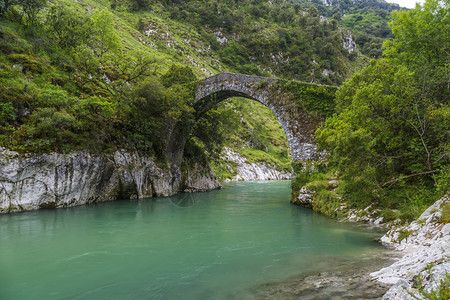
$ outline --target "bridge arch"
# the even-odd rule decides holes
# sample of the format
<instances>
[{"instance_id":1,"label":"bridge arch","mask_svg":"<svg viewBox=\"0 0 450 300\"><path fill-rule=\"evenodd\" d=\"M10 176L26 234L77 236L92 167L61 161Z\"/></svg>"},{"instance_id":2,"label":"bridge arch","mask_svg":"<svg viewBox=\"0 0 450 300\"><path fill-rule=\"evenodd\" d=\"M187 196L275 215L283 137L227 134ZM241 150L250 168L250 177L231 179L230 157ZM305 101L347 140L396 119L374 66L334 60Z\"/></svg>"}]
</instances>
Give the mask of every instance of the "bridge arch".
<instances>
[{"instance_id":1,"label":"bridge arch","mask_svg":"<svg viewBox=\"0 0 450 300\"><path fill-rule=\"evenodd\" d=\"M274 78L231 73L219 73L221 74L206 78L198 83L196 93L194 106L197 112L201 114L212 108L218 103L230 97L242 97L257 101L270 109L278 119L284 130L290 148L293 161L302 161L313 160L316 153L316 147L313 142L313 125L308 115L300 111L292 97L281 97L280 86L277 84L278 80Z\"/></svg>"},{"instance_id":2,"label":"bridge arch","mask_svg":"<svg viewBox=\"0 0 450 300\"><path fill-rule=\"evenodd\" d=\"M317 118L313 118L310 112L308 112L304 105L299 103L294 94L284 88L287 82L278 79L258 76L230 73L222 73L206 78L196 83L194 106L197 116L200 116L220 102L232 97L242 97L257 101L270 109L278 119L284 130L290 149L293 162L302 161L317 160L317 150L316 146L313 142L314 137L313 134L318 125ZM175 128L169 142L169 151L170 155L169 160L175 163L181 162L185 140L181 136L187 137L186 128ZM334 102L334 97L335 87L326 87L331 88L332 92L323 94L329 98L332 93ZM319 86L298 82L301 88L313 86ZM319 94L323 92L320 88Z\"/></svg>"}]
</instances>

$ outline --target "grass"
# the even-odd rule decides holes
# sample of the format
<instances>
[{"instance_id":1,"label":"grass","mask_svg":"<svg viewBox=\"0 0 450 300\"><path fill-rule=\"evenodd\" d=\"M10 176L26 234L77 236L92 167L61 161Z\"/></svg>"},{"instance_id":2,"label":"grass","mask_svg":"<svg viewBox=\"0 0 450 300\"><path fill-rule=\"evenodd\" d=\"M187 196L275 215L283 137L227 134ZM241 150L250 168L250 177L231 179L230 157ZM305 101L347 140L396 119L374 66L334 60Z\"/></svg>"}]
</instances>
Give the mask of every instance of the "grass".
<instances>
[{"instance_id":1,"label":"grass","mask_svg":"<svg viewBox=\"0 0 450 300\"><path fill-rule=\"evenodd\" d=\"M217 58L213 52L203 53L209 50L206 43L196 29L189 24L178 22L169 18L163 8L156 6L151 10L136 12L129 12L122 9L112 10L109 1L87 0L81 0L76 2L65 0L56 0L55 3L74 8L80 11L88 8L91 10L98 9L107 10L113 14L113 22L120 35L121 42L125 51L133 50L143 53L147 56L151 57L158 66L157 73L161 74L167 71L171 64L178 63L190 65L198 76L204 77L225 67L221 64L217 65ZM156 29L157 31L149 36L144 35L138 28L140 19L145 29ZM188 57L195 61L194 64ZM170 47L165 45L170 43ZM154 45L157 45L155 50ZM205 51L198 51L200 49Z\"/></svg>"},{"instance_id":2,"label":"grass","mask_svg":"<svg viewBox=\"0 0 450 300\"><path fill-rule=\"evenodd\" d=\"M255 101L241 98L232 98L231 103L239 113L242 121L242 125L231 139L227 146L239 153L251 163L255 163L266 162L270 165L276 166L277 169L289 172L291 171L291 162L289 146L283 129L278 119L270 109Z\"/></svg>"},{"instance_id":3,"label":"grass","mask_svg":"<svg viewBox=\"0 0 450 300\"><path fill-rule=\"evenodd\" d=\"M442 214L441 213L440 223L450 223L450 204L449 202L442 204L441 210Z\"/></svg>"},{"instance_id":4,"label":"grass","mask_svg":"<svg viewBox=\"0 0 450 300\"><path fill-rule=\"evenodd\" d=\"M426 291L423 285L424 278L420 274L414 279L415 281L414 287L418 289L418 294L425 299L434 300L446 300L450 299L450 274L447 272L443 278L437 284L437 289L433 289L428 291ZM431 273L431 268L428 268L427 271L431 277L433 281L435 281ZM413 298L418 299L413 293L409 292L407 293L413 297Z\"/></svg>"},{"instance_id":5,"label":"grass","mask_svg":"<svg viewBox=\"0 0 450 300\"><path fill-rule=\"evenodd\" d=\"M412 235L412 234L416 232L414 231L404 230L400 230L398 238L398 242L402 241L403 239L407 238Z\"/></svg>"},{"instance_id":6,"label":"grass","mask_svg":"<svg viewBox=\"0 0 450 300\"><path fill-rule=\"evenodd\" d=\"M228 179L229 180L230 180L236 175L237 175L236 167L236 163L232 161L228 161L220 159L215 159L210 162L211 167L213 172L216 176L219 181L219 182L223 182Z\"/></svg>"}]
</instances>

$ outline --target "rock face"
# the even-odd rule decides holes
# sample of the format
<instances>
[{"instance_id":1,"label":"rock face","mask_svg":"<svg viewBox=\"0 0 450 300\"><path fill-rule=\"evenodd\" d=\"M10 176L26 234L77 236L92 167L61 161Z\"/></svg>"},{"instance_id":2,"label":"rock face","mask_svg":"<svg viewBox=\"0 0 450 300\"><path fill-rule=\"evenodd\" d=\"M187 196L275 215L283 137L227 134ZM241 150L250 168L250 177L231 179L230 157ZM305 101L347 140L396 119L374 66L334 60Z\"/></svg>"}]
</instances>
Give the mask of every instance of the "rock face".
<instances>
[{"instance_id":1,"label":"rock face","mask_svg":"<svg viewBox=\"0 0 450 300\"><path fill-rule=\"evenodd\" d=\"M304 207L308 208L312 208L313 198L313 192L304 187L302 187L299 192L299 195L291 200L291 203Z\"/></svg>"},{"instance_id":2,"label":"rock face","mask_svg":"<svg viewBox=\"0 0 450 300\"><path fill-rule=\"evenodd\" d=\"M356 43L353 39L353 37L350 32L344 32L343 30L342 34L343 42L343 48L347 50L349 54L350 53L351 53L358 50Z\"/></svg>"},{"instance_id":3,"label":"rock face","mask_svg":"<svg viewBox=\"0 0 450 300\"><path fill-rule=\"evenodd\" d=\"M221 154L222 158L227 161L233 161L236 165L236 175L230 181L238 181L245 180L243 181L261 180L280 180L291 179L292 174L287 172L278 170L273 166L269 165L266 163L254 163L248 162L246 158L243 157L238 153L229 148L225 147Z\"/></svg>"},{"instance_id":4,"label":"rock face","mask_svg":"<svg viewBox=\"0 0 450 300\"><path fill-rule=\"evenodd\" d=\"M418 220L413 222L408 226L401 228L394 228L381 238L383 244L394 248L406 254L401 259L392 265L371 274L371 276L381 282L389 284L393 284L392 288L384 295L383 299L425 299L419 294L419 289L426 292L436 290L441 281L446 275L450 273L450 223L441 223L441 209L445 203L450 203L450 196L448 195L438 201L424 212Z\"/></svg>"},{"instance_id":5,"label":"rock face","mask_svg":"<svg viewBox=\"0 0 450 300\"><path fill-rule=\"evenodd\" d=\"M179 167L175 165L168 166L157 165L152 157L145 157L138 154L119 151L104 157L93 156L85 152L77 152L65 155L56 153L31 156L22 156L17 153L0 148L0 213L46 208L68 207L82 204L120 199L141 198L159 196L166 196L185 191L205 191L219 188L220 184L208 168L196 165L183 176Z\"/></svg>"}]
</instances>

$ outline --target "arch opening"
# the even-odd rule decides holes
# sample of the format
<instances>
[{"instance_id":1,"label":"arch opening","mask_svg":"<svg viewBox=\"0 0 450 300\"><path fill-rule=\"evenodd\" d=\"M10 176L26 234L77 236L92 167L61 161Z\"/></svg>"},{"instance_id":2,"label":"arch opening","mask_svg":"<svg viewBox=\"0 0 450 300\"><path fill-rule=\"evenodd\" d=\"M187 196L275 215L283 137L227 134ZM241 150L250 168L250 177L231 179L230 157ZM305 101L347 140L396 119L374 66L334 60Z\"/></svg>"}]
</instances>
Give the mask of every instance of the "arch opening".
<instances>
[{"instance_id":1,"label":"arch opening","mask_svg":"<svg viewBox=\"0 0 450 300\"><path fill-rule=\"evenodd\" d=\"M213 171L220 180L228 179L245 180L289 179L292 175L290 150L286 135L282 126L272 110L251 97L231 97L218 99L212 107L212 112L204 111L197 124L209 124L215 120L210 116L217 116L218 111L223 115L216 118L219 126L226 129L220 129L214 137L220 146L213 152L198 139L197 126L192 134L208 153L213 153L209 160ZM231 121L223 126L224 116Z\"/></svg>"}]
</instances>

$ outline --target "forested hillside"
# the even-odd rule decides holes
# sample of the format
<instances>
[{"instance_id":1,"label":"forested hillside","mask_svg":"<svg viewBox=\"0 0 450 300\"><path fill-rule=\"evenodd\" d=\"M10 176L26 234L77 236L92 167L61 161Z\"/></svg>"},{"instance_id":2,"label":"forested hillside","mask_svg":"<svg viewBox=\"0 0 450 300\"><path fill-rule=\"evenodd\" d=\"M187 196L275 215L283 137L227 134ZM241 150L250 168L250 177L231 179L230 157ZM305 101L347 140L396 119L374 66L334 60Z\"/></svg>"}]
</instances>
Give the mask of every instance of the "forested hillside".
<instances>
[{"instance_id":1,"label":"forested hillside","mask_svg":"<svg viewBox=\"0 0 450 300\"><path fill-rule=\"evenodd\" d=\"M268 131L270 135L277 121L271 115L270 127L251 123L238 135L222 128L238 128L243 117L234 107L243 106L241 111L262 110L257 106L251 109L248 103L223 104L195 124L191 109L192 93L184 84L220 71L229 71L330 84L339 84L366 61L352 42L352 34L339 25L338 19L325 19L311 2L295 3L284 1L159 1L141 0L119 1L72 1L18 0L0 2L0 110L2 117L0 123L0 145L17 151L39 153L53 151L65 152L80 149L98 152L110 151L118 148L131 149L152 153L164 161L167 131L176 122L181 121L194 129L193 139L188 145L187 153L219 152L224 143L236 146L243 145L265 149L274 144L281 145L273 152L284 153L286 144L278 128L270 138L263 138ZM240 141L249 137L257 142Z\"/></svg>"},{"instance_id":2,"label":"forested hillside","mask_svg":"<svg viewBox=\"0 0 450 300\"><path fill-rule=\"evenodd\" d=\"M362 53L372 58L379 58L382 54L381 45L386 38L393 38L388 23L391 19L391 12L399 10L399 6L396 4L373 0L346 1L334 0L325 0L323 1L311 1L310 5L315 6L319 11L321 15L337 20L341 26L352 30L356 43ZM302 3L307 6L308 0L293 0L294 3Z\"/></svg>"}]
</instances>

